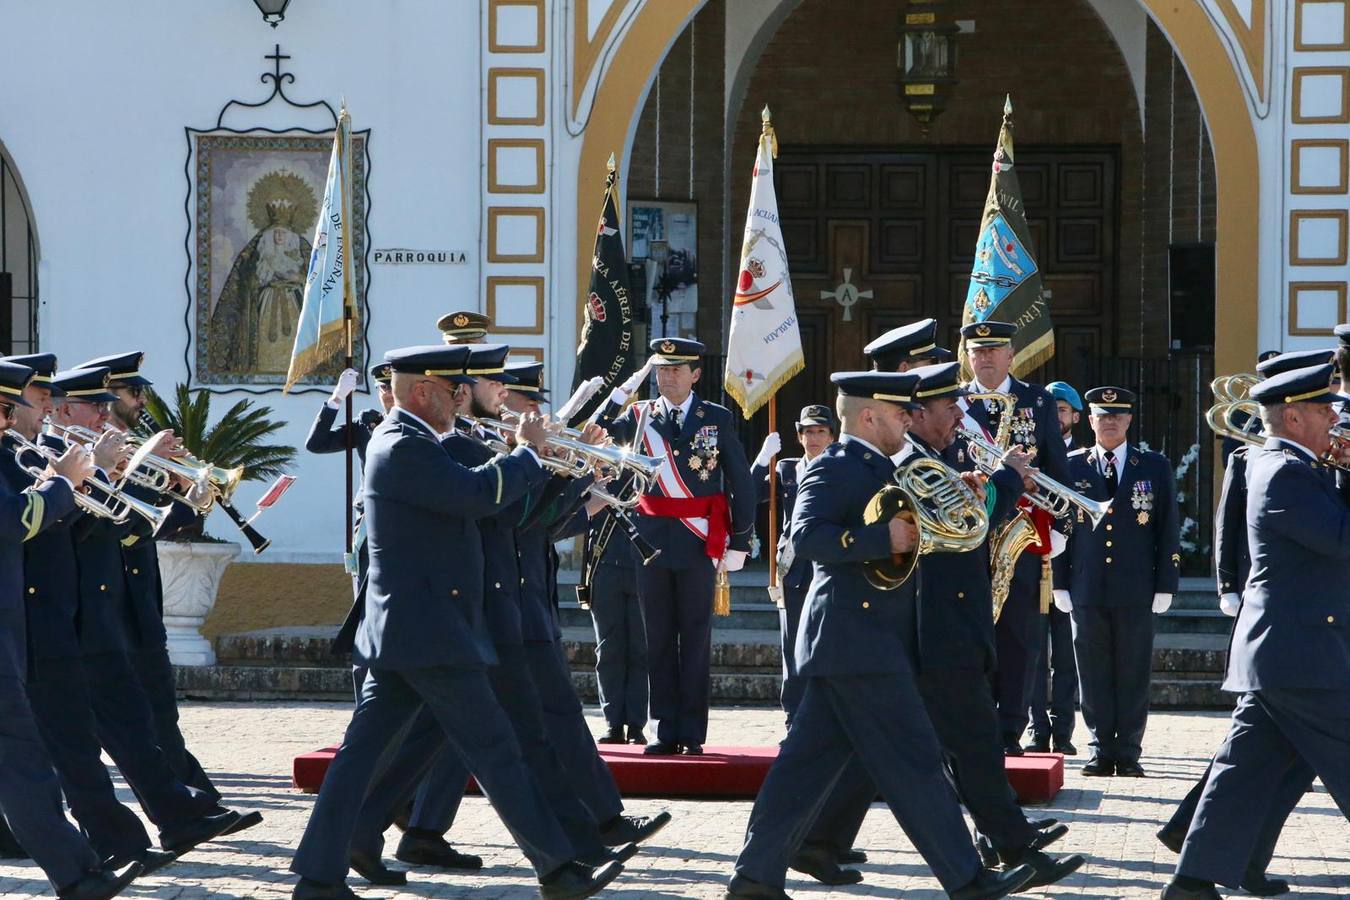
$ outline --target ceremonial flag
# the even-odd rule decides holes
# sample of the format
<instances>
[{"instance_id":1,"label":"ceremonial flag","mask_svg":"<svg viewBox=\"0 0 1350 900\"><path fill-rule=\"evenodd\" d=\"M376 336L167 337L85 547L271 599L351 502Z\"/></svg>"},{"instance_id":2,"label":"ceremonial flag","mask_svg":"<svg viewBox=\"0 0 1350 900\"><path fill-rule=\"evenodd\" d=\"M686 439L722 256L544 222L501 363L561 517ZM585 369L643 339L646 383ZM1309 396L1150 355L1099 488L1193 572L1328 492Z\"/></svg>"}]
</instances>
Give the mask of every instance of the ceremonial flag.
<instances>
[{"instance_id":1,"label":"ceremonial flag","mask_svg":"<svg viewBox=\"0 0 1350 900\"><path fill-rule=\"evenodd\" d=\"M1018 327L1012 343L1015 353L1011 372L1019 377L1048 361L1054 354L1054 335L1047 302L1043 295L1040 271L1031 251L1030 237L1014 162L1013 131L1011 99L1007 98L992 167L991 181L982 218L963 317L963 325L988 320L1013 323ZM968 357L962 352L963 368L968 372Z\"/></svg>"},{"instance_id":2,"label":"ceremonial flag","mask_svg":"<svg viewBox=\"0 0 1350 900\"><path fill-rule=\"evenodd\" d=\"M724 386L740 407L747 420L793 376L804 368L804 359L788 267L788 261L780 227L773 178L773 163L777 149L776 136L770 122L768 107L762 111L762 132L758 147L727 346Z\"/></svg>"},{"instance_id":3,"label":"ceremonial flag","mask_svg":"<svg viewBox=\"0 0 1350 900\"><path fill-rule=\"evenodd\" d=\"M597 376L604 376L604 386L571 418L569 425L574 426L589 419L598 405L606 401L613 388L625 381L635 368L635 350L633 344L634 311L628 284L628 269L617 212L616 164L612 154L609 160L602 209L595 240L590 281L583 305L585 319L576 355L573 391L583 382Z\"/></svg>"},{"instance_id":4,"label":"ceremonial flag","mask_svg":"<svg viewBox=\"0 0 1350 900\"><path fill-rule=\"evenodd\" d=\"M356 315L352 268L346 245L351 221L352 168L350 119L344 104L339 115L321 209L315 232L293 350L283 391L288 392L296 382L312 372L345 347L349 357L352 353L351 332Z\"/></svg>"}]
</instances>

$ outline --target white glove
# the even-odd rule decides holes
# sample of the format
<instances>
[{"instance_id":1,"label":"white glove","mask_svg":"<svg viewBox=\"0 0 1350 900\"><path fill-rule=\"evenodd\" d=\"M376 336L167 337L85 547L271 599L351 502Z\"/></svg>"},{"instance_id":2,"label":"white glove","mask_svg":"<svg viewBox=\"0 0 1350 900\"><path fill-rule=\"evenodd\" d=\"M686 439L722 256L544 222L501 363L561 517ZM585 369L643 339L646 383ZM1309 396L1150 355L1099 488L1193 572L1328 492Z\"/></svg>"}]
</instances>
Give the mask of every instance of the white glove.
<instances>
[{"instance_id":1,"label":"white glove","mask_svg":"<svg viewBox=\"0 0 1350 900\"><path fill-rule=\"evenodd\" d=\"M1067 539L1061 532L1051 529L1050 533L1051 551L1049 555L1052 559L1060 555L1067 547Z\"/></svg>"},{"instance_id":2,"label":"white glove","mask_svg":"<svg viewBox=\"0 0 1350 900\"><path fill-rule=\"evenodd\" d=\"M347 368L341 373L330 397L330 402L340 404L350 395L357 385L359 374L353 369Z\"/></svg>"},{"instance_id":3,"label":"white glove","mask_svg":"<svg viewBox=\"0 0 1350 900\"><path fill-rule=\"evenodd\" d=\"M1152 611L1156 614L1161 614L1166 612L1171 606L1173 597L1171 593L1155 593L1152 604Z\"/></svg>"},{"instance_id":4,"label":"white glove","mask_svg":"<svg viewBox=\"0 0 1350 900\"><path fill-rule=\"evenodd\" d=\"M645 383L648 377L652 364L650 358L641 369L634 372L632 376L619 387L625 393L625 399Z\"/></svg>"},{"instance_id":5,"label":"white glove","mask_svg":"<svg viewBox=\"0 0 1350 900\"><path fill-rule=\"evenodd\" d=\"M1070 592L1068 590L1056 589L1053 592L1053 601L1056 608L1062 612L1067 613L1072 611L1072 604Z\"/></svg>"},{"instance_id":6,"label":"white glove","mask_svg":"<svg viewBox=\"0 0 1350 900\"><path fill-rule=\"evenodd\" d=\"M725 553L722 560L722 564L728 572L736 572L743 568L747 555L745 551L732 550L728 549Z\"/></svg>"},{"instance_id":7,"label":"white glove","mask_svg":"<svg viewBox=\"0 0 1350 900\"><path fill-rule=\"evenodd\" d=\"M770 462L781 450L782 441L780 435L776 432L769 432L766 437L754 461L753 465L757 467L767 466Z\"/></svg>"},{"instance_id":8,"label":"white glove","mask_svg":"<svg viewBox=\"0 0 1350 900\"><path fill-rule=\"evenodd\" d=\"M1240 604L1240 595L1236 593L1226 593L1221 595L1219 602L1219 608L1226 616L1235 617L1238 612Z\"/></svg>"},{"instance_id":9,"label":"white glove","mask_svg":"<svg viewBox=\"0 0 1350 900\"><path fill-rule=\"evenodd\" d=\"M580 384L572 396L559 407L557 407L556 414L559 421L566 422L581 408L587 403L604 384L604 376L595 376Z\"/></svg>"}]
</instances>

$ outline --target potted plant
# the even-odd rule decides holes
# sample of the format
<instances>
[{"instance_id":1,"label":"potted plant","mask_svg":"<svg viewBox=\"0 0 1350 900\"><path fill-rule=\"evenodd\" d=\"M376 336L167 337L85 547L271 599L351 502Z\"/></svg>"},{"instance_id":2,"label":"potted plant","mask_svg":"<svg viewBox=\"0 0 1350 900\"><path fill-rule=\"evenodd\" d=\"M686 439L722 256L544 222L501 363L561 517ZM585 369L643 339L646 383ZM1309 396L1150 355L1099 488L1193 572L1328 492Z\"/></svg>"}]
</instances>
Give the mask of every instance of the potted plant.
<instances>
[{"instance_id":1,"label":"potted plant","mask_svg":"<svg viewBox=\"0 0 1350 900\"><path fill-rule=\"evenodd\" d=\"M173 406L149 388L145 400L146 427L152 419L155 429L170 428L178 435L187 454L212 466L228 469L242 466L242 481L269 481L289 468L297 454L294 447L270 443L268 439L286 423L272 418L273 410L247 399L236 402L212 425L210 421L210 392L203 390L192 391L184 384L176 385ZM163 598L163 612L171 660L178 665L214 665L215 655L212 646L199 631L214 605L224 570L240 554L241 545L205 534L206 516L198 516L189 526L157 544Z\"/></svg>"}]
</instances>

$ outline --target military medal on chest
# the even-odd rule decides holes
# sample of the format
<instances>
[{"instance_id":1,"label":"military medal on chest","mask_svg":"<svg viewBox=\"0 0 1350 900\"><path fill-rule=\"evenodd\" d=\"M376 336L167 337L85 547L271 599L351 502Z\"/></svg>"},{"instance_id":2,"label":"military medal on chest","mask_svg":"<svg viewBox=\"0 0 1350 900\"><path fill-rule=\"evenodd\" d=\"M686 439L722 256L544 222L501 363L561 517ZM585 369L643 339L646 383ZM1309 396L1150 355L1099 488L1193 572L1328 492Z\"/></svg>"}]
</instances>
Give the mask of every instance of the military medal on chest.
<instances>
[{"instance_id":1,"label":"military medal on chest","mask_svg":"<svg viewBox=\"0 0 1350 900\"><path fill-rule=\"evenodd\" d=\"M1037 442L1035 431L1035 420L1031 409L1020 409L1015 411L1013 420L1011 425L1012 441L1028 447L1035 446Z\"/></svg>"},{"instance_id":2,"label":"military medal on chest","mask_svg":"<svg viewBox=\"0 0 1350 900\"><path fill-rule=\"evenodd\" d=\"M1154 494L1150 480L1140 479L1135 482L1132 488L1131 499L1131 505L1137 511L1136 520L1140 526L1146 525L1149 521L1154 502Z\"/></svg>"},{"instance_id":3,"label":"military medal on chest","mask_svg":"<svg viewBox=\"0 0 1350 900\"><path fill-rule=\"evenodd\" d=\"M705 425L698 429L691 440L691 454L688 460L688 467L697 473L699 478L703 481L709 481L718 464L718 459L720 451L718 445L718 425Z\"/></svg>"}]
</instances>

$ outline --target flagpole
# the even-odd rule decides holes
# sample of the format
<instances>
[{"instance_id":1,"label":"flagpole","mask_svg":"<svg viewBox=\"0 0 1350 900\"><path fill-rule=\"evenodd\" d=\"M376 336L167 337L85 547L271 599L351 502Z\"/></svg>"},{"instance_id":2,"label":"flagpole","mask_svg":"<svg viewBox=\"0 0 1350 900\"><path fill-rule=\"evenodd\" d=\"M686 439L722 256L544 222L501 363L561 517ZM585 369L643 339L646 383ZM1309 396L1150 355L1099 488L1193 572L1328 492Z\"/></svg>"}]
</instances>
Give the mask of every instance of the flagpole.
<instances>
[{"instance_id":1,"label":"flagpole","mask_svg":"<svg viewBox=\"0 0 1350 900\"><path fill-rule=\"evenodd\" d=\"M354 248L351 238L355 230L351 217L353 180L351 166L350 121L344 97L338 121L339 156L343 183L342 235L343 245L343 312L345 340L345 369L352 369L354 365L354 298L351 274ZM345 399L345 553L349 559L354 549L353 540L354 521L353 504L354 495L353 434L353 392L349 392Z\"/></svg>"},{"instance_id":2,"label":"flagpole","mask_svg":"<svg viewBox=\"0 0 1350 900\"><path fill-rule=\"evenodd\" d=\"M773 589L778 587L778 577L776 561L777 529L777 494L776 455L769 460L769 475L768 546L765 552L769 563L769 588ZM771 434L776 431L776 392L768 399L768 430Z\"/></svg>"}]
</instances>

